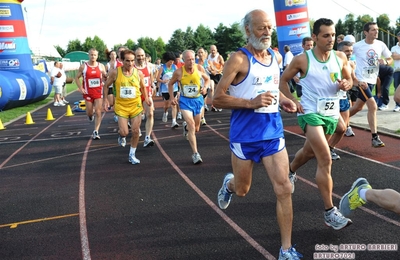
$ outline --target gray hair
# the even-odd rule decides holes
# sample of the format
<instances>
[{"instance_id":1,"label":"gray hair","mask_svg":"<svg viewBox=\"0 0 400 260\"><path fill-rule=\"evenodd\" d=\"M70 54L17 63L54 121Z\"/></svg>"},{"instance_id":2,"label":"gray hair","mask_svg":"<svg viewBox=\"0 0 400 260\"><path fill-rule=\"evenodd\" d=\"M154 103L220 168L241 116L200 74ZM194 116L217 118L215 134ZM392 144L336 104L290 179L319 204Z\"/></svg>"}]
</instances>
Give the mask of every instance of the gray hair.
<instances>
[{"instance_id":1,"label":"gray hair","mask_svg":"<svg viewBox=\"0 0 400 260\"><path fill-rule=\"evenodd\" d=\"M246 27L248 27L250 31L254 28L252 28L253 17L253 13L257 11L263 11L260 9L255 9L253 10L248 12L242 20L241 23L241 30L243 34L244 39L247 41L248 38L247 35L246 31Z\"/></svg>"},{"instance_id":2,"label":"gray hair","mask_svg":"<svg viewBox=\"0 0 400 260\"><path fill-rule=\"evenodd\" d=\"M182 53L182 57L184 61L185 61L185 60L187 53L191 53L195 56L196 56L195 52L192 50L186 50Z\"/></svg>"}]
</instances>

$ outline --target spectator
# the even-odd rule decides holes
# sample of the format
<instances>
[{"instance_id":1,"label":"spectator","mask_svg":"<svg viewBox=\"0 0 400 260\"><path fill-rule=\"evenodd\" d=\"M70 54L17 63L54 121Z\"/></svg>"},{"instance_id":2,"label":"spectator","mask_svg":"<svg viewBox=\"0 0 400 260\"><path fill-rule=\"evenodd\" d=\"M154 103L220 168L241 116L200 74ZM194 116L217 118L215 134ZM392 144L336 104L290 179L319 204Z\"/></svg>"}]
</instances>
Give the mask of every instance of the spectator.
<instances>
[{"instance_id":1,"label":"spectator","mask_svg":"<svg viewBox=\"0 0 400 260\"><path fill-rule=\"evenodd\" d=\"M398 42L396 45L391 48L392 56L392 57L394 61L394 72L393 76L394 80L394 87L396 91L397 89L400 84L400 32L397 33L397 38ZM396 105L393 111L395 112L399 112L400 110L400 101L396 101Z\"/></svg>"}]
</instances>

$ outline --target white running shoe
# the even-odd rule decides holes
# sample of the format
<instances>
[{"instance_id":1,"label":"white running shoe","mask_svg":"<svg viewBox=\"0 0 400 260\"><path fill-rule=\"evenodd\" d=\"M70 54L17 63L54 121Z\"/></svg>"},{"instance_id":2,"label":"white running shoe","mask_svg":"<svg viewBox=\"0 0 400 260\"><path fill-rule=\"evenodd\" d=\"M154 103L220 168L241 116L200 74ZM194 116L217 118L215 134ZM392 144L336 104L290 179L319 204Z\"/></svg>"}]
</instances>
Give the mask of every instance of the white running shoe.
<instances>
[{"instance_id":1,"label":"white running shoe","mask_svg":"<svg viewBox=\"0 0 400 260\"><path fill-rule=\"evenodd\" d=\"M99 140L100 138L100 137L98 133L98 131L94 130L92 136L93 140Z\"/></svg>"},{"instance_id":2,"label":"white running shoe","mask_svg":"<svg viewBox=\"0 0 400 260\"><path fill-rule=\"evenodd\" d=\"M163 113L162 122L166 123L168 120L168 112L165 112L164 115Z\"/></svg>"},{"instance_id":3,"label":"white running shoe","mask_svg":"<svg viewBox=\"0 0 400 260\"><path fill-rule=\"evenodd\" d=\"M177 120L178 119L182 120L182 116L181 112L178 112L177 116Z\"/></svg>"},{"instance_id":4,"label":"white running shoe","mask_svg":"<svg viewBox=\"0 0 400 260\"><path fill-rule=\"evenodd\" d=\"M144 141L144 145L143 146L144 148L154 146L154 142L151 138L147 137L146 137Z\"/></svg>"},{"instance_id":5,"label":"white running shoe","mask_svg":"<svg viewBox=\"0 0 400 260\"><path fill-rule=\"evenodd\" d=\"M194 153L192 156L193 163L196 165L197 164L199 164L203 162L203 161L199 153Z\"/></svg>"},{"instance_id":6,"label":"white running shoe","mask_svg":"<svg viewBox=\"0 0 400 260\"><path fill-rule=\"evenodd\" d=\"M296 172L291 172L289 169L289 179L292 185L292 192L290 193L294 193L295 189L295 183L297 180Z\"/></svg>"},{"instance_id":7,"label":"white running shoe","mask_svg":"<svg viewBox=\"0 0 400 260\"><path fill-rule=\"evenodd\" d=\"M126 137L123 137L119 136L118 139L118 143L121 147L125 147L126 145Z\"/></svg>"},{"instance_id":8,"label":"white running shoe","mask_svg":"<svg viewBox=\"0 0 400 260\"><path fill-rule=\"evenodd\" d=\"M345 133L346 134L344 135L348 137L355 136L355 134L352 129L351 126L348 126Z\"/></svg>"},{"instance_id":9,"label":"white running shoe","mask_svg":"<svg viewBox=\"0 0 400 260\"><path fill-rule=\"evenodd\" d=\"M348 226L352 224L352 223L351 219L344 217L339 211L336 207L332 207L334 208L329 211L324 213L325 224L330 227L331 227L336 230L339 230Z\"/></svg>"},{"instance_id":10,"label":"white running shoe","mask_svg":"<svg viewBox=\"0 0 400 260\"><path fill-rule=\"evenodd\" d=\"M171 128L176 128L180 126L177 122L173 122L171 125Z\"/></svg>"},{"instance_id":11,"label":"white running shoe","mask_svg":"<svg viewBox=\"0 0 400 260\"><path fill-rule=\"evenodd\" d=\"M188 135L187 124L185 120L182 124L183 132L183 137L187 140L188 140L188 136L186 135Z\"/></svg>"},{"instance_id":12,"label":"white running shoe","mask_svg":"<svg viewBox=\"0 0 400 260\"><path fill-rule=\"evenodd\" d=\"M139 164L140 162L140 160L135 157L135 155L130 154L129 157L129 162L132 164Z\"/></svg>"},{"instance_id":13,"label":"white running shoe","mask_svg":"<svg viewBox=\"0 0 400 260\"><path fill-rule=\"evenodd\" d=\"M383 104L379 107L377 108L382 111L383 111L388 109L388 105L384 104Z\"/></svg>"}]
</instances>

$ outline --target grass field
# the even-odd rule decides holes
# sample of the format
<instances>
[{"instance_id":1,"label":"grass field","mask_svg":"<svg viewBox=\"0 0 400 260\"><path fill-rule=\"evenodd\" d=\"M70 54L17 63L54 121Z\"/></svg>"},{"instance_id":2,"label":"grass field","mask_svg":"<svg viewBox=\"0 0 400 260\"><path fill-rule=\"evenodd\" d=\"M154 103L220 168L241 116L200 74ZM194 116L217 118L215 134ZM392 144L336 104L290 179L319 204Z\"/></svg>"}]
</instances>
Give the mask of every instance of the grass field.
<instances>
[{"instance_id":1,"label":"grass field","mask_svg":"<svg viewBox=\"0 0 400 260\"><path fill-rule=\"evenodd\" d=\"M43 105L53 102L54 94L54 89L53 89L49 96L45 99L41 101L26 105L22 107L18 107L3 111L0 112L0 118L3 124L4 124L12 120L20 117L21 116L26 115L27 112L30 112L34 110ZM77 87L75 83L71 83L73 84L68 84L66 85L67 89L67 93L69 93L77 89Z\"/></svg>"}]
</instances>

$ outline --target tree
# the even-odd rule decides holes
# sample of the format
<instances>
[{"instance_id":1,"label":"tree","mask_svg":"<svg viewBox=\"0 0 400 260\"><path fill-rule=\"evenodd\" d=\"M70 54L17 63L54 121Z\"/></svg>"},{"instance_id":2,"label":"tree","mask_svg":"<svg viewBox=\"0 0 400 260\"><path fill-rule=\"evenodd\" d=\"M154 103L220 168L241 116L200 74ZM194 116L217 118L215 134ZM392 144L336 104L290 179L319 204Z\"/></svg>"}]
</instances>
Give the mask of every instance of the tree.
<instances>
[{"instance_id":1,"label":"tree","mask_svg":"<svg viewBox=\"0 0 400 260\"><path fill-rule=\"evenodd\" d=\"M76 40L69 41L69 44L68 42L66 53L69 53L75 51L82 51L82 45L79 39L74 39Z\"/></svg>"},{"instance_id":2,"label":"tree","mask_svg":"<svg viewBox=\"0 0 400 260\"><path fill-rule=\"evenodd\" d=\"M165 53L165 49L166 47L164 42L161 37L158 37L154 43L155 45L154 44L155 49L155 53L156 57L152 57L154 62L157 58L161 58L164 53Z\"/></svg>"},{"instance_id":3,"label":"tree","mask_svg":"<svg viewBox=\"0 0 400 260\"><path fill-rule=\"evenodd\" d=\"M230 28L226 27L221 22L216 29L215 27L214 40L215 38L217 48L219 53L226 59L226 56L228 52L234 51L246 44L246 42L241 31L239 27L239 23L236 23L232 24Z\"/></svg>"},{"instance_id":4,"label":"tree","mask_svg":"<svg viewBox=\"0 0 400 260\"><path fill-rule=\"evenodd\" d=\"M129 39L128 39L126 43L123 45L125 46L129 49L131 50L135 50L138 46L138 44L136 44L133 40ZM117 48L116 51L118 48L119 47L120 47L119 45Z\"/></svg>"},{"instance_id":5,"label":"tree","mask_svg":"<svg viewBox=\"0 0 400 260\"><path fill-rule=\"evenodd\" d=\"M62 57L63 57L67 54L66 53L59 45L55 45L57 46L54 46L60 55Z\"/></svg>"},{"instance_id":6,"label":"tree","mask_svg":"<svg viewBox=\"0 0 400 260\"><path fill-rule=\"evenodd\" d=\"M208 27L206 27L202 24L200 24L194 33L194 40L196 48L195 52L198 48L202 47L207 50L208 50L210 46L216 43L216 42L213 37L213 34L210 28Z\"/></svg>"},{"instance_id":7,"label":"tree","mask_svg":"<svg viewBox=\"0 0 400 260\"><path fill-rule=\"evenodd\" d=\"M348 32L346 27L342 21L343 20L339 19L335 26L336 28L336 35L342 34L346 35L348 34L352 34Z\"/></svg>"},{"instance_id":8,"label":"tree","mask_svg":"<svg viewBox=\"0 0 400 260\"><path fill-rule=\"evenodd\" d=\"M184 50L186 50L188 49L196 51L197 46L194 37L194 33L193 29L189 26L186 30L184 36L185 47Z\"/></svg>"},{"instance_id":9,"label":"tree","mask_svg":"<svg viewBox=\"0 0 400 260\"><path fill-rule=\"evenodd\" d=\"M170 51L174 52L181 51L181 52L185 50L186 45L185 44L185 33L180 29L178 29L174 31L173 34L168 42L166 46L166 51Z\"/></svg>"},{"instance_id":10,"label":"tree","mask_svg":"<svg viewBox=\"0 0 400 260\"><path fill-rule=\"evenodd\" d=\"M82 45L82 51L88 52L90 49L95 48L98 52L98 61L107 61L107 58L105 52L106 48L107 48L103 40L101 40L98 36L94 36L92 40L90 37L88 37L86 38L84 43Z\"/></svg>"},{"instance_id":11,"label":"tree","mask_svg":"<svg viewBox=\"0 0 400 260\"><path fill-rule=\"evenodd\" d=\"M346 29L346 34L351 34L355 35L356 32L355 27L356 24L355 19L353 14L349 14L345 16L344 26L347 30Z\"/></svg>"},{"instance_id":12,"label":"tree","mask_svg":"<svg viewBox=\"0 0 400 260\"><path fill-rule=\"evenodd\" d=\"M400 16L398 19L397 17L396 23L396 27L395 28L396 32L400 32Z\"/></svg>"}]
</instances>

